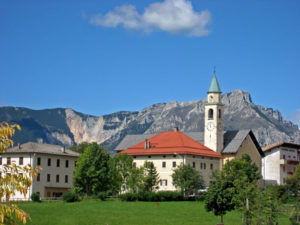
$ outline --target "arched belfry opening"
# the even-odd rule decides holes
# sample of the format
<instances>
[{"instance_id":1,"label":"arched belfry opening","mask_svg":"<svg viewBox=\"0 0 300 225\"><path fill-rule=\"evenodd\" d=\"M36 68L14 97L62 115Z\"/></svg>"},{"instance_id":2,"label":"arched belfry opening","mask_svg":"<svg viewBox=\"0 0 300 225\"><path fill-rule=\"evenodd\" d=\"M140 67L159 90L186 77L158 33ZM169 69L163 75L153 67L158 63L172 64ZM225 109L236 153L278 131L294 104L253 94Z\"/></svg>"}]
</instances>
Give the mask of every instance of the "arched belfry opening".
<instances>
[{"instance_id":1,"label":"arched belfry opening","mask_svg":"<svg viewBox=\"0 0 300 225\"><path fill-rule=\"evenodd\" d=\"M214 115L213 109L209 109L208 112L208 118L209 120L213 120L213 113Z\"/></svg>"}]
</instances>

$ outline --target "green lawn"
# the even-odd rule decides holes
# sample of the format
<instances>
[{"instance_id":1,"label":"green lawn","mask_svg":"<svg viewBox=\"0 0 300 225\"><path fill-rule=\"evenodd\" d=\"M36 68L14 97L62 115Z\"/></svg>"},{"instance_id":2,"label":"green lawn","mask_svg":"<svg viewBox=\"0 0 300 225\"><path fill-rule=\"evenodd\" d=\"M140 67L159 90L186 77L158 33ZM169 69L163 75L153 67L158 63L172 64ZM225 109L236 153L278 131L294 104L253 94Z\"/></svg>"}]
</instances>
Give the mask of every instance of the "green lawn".
<instances>
[{"instance_id":1,"label":"green lawn","mask_svg":"<svg viewBox=\"0 0 300 225\"><path fill-rule=\"evenodd\" d=\"M220 218L215 216L211 213L206 212L204 206L204 202L162 202L158 203L152 202L131 202L111 201L85 200L83 201L74 203L56 202L48 202L36 203L32 202L18 203L19 207L31 214L32 221L27 224L44 225L53 225L57 224L62 225L140 225L169 225L194 225L213 225L218 223ZM241 225L241 219L240 214L236 211L225 214L224 221L225 225ZM279 222L280 225L288 225L288 216L281 216Z\"/></svg>"}]
</instances>

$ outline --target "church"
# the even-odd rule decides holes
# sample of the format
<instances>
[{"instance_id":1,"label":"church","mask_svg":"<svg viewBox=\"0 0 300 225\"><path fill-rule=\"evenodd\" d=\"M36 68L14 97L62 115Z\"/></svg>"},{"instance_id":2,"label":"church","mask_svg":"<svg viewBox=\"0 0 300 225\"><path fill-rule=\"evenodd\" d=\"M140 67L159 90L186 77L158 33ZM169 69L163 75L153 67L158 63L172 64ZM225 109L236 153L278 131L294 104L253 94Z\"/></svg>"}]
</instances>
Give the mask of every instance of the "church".
<instances>
[{"instance_id":1,"label":"church","mask_svg":"<svg viewBox=\"0 0 300 225\"><path fill-rule=\"evenodd\" d=\"M122 154L127 154L133 156L134 160L134 166L138 167L143 165L145 161L149 161L153 162L160 177L160 183L159 190L176 190L172 183L172 176L173 170L181 164L190 164L192 167L201 172L206 187L210 186L212 172L215 170L221 170L226 161L240 157L244 154L248 154L252 160L258 167L260 172L262 168L262 158L264 154L253 133L251 130L240 130L224 131L224 105L221 101L221 90L215 72L207 93L207 97L205 105L204 132L181 132L176 128L172 131L167 131L156 134L149 134L127 135L114 150Z\"/></svg>"}]
</instances>

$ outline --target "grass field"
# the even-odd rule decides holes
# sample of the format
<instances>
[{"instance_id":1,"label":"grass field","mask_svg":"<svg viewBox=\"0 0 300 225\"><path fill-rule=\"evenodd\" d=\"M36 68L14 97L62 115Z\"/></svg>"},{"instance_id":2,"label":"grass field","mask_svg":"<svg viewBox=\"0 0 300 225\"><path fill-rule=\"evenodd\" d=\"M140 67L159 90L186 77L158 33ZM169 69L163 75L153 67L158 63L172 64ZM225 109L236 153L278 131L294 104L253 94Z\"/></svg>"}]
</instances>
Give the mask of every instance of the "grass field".
<instances>
[{"instance_id":1,"label":"grass field","mask_svg":"<svg viewBox=\"0 0 300 225\"><path fill-rule=\"evenodd\" d=\"M26 224L45 225L116 225L187 225L212 225L217 224L220 220L220 218L215 216L211 213L206 212L204 206L204 202L162 202L158 203L154 202L131 202L111 201L86 200L74 203L56 202L46 202L38 203L30 202L18 203L19 207L31 214L32 221ZM224 225L241 225L241 215L236 210L225 215L224 220ZM289 225L288 216L279 216L279 225Z\"/></svg>"}]
</instances>

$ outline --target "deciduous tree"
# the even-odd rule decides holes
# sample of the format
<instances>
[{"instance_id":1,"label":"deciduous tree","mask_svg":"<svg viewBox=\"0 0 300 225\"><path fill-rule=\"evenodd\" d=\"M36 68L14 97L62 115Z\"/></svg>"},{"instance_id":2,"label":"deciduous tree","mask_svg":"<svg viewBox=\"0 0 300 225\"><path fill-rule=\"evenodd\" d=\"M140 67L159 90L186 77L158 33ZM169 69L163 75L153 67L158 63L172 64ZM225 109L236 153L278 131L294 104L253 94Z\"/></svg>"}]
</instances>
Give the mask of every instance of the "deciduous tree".
<instances>
[{"instance_id":1,"label":"deciduous tree","mask_svg":"<svg viewBox=\"0 0 300 225\"><path fill-rule=\"evenodd\" d=\"M123 191L125 191L128 187L128 182L131 175L132 177L133 167L133 158L130 156L126 154L118 154L109 160L109 173L111 188L113 192L120 192L123 186Z\"/></svg>"},{"instance_id":2,"label":"deciduous tree","mask_svg":"<svg viewBox=\"0 0 300 225\"><path fill-rule=\"evenodd\" d=\"M79 153L82 154L86 148L90 145L88 142L84 142L80 143L81 144L74 146L72 146L68 149L72 149L71 150Z\"/></svg>"},{"instance_id":3,"label":"deciduous tree","mask_svg":"<svg viewBox=\"0 0 300 225\"><path fill-rule=\"evenodd\" d=\"M298 164L295 171L294 175L289 176L287 180L287 185L288 189L292 191L295 198L295 202L293 211L291 214L290 221L291 219L291 224L300 224L300 164Z\"/></svg>"},{"instance_id":4,"label":"deciduous tree","mask_svg":"<svg viewBox=\"0 0 300 225\"><path fill-rule=\"evenodd\" d=\"M131 192L135 193L142 192L143 190L144 171L144 166L137 168L132 168L131 174L129 178L128 179L128 187Z\"/></svg>"},{"instance_id":5,"label":"deciduous tree","mask_svg":"<svg viewBox=\"0 0 300 225\"><path fill-rule=\"evenodd\" d=\"M106 192L109 188L109 176L108 172L109 172L108 162L110 158L108 151L103 148L96 143L91 143L86 149L80 156L78 159L74 173L74 186L77 191L81 193L84 193L88 195L96 194L100 192Z\"/></svg>"},{"instance_id":6,"label":"deciduous tree","mask_svg":"<svg viewBox=\"0 0 300 225\"><path fill-rule=\"evenodd\" d=\"M28 213L23 210L19 209L16 204L12 204L8 202L11 196L16 194L16 192L19 192L25 196L29 187L30 187L32 183L31 179L37 175L37 169L33 169L30 165L22 166L18 166L14 163L11 165L3 165L0 174L2 174L0 177L0 224L16 224L16 219L24 224L25 224L30 217ZM20 131L20 126L16 124L12 125L5 122L1 122L0 125L0 152L4 153L6 150L14 144L11 138L14 134L16 129ZM6 198L6 202L1 202L2 198Z\"/></svg>"},{"instance_id":7,"label":"deciduous tree","mask_svg":"<svg viewBox=\"0 0 300 225\"><path fill-rule=\"evenodd\" d=\"M243 155L241 159L234 159L226 163L222 171L214 175L214 180L211 186L208 190L206 200L206 208L208 211L212 211L217 215L221 215L221 221L223 224L223 215L225 215L227 211L230 211L236 208L240 209L243 213L243 224L251 224L251 221L255 207L255 202L258 191L257 187L257 183L261 176L258 171L258 167L253 163L248 155Z\"/></svg>"},{"instance_id":8,"label":"deciduous tree","mask_svg":"<svg viewBox=\"0 0 300 225\"><path fill-rule=\"evenodd\" d=\"M198 190L203 188L204 184L203 179L200 172L196 171L191 165L185 165L181 164L178 168L174 169L174 173L172 174L173 184L176 188L180 188L185 197L193 194L196 194Z\"/></svg>"}]
</instances>

